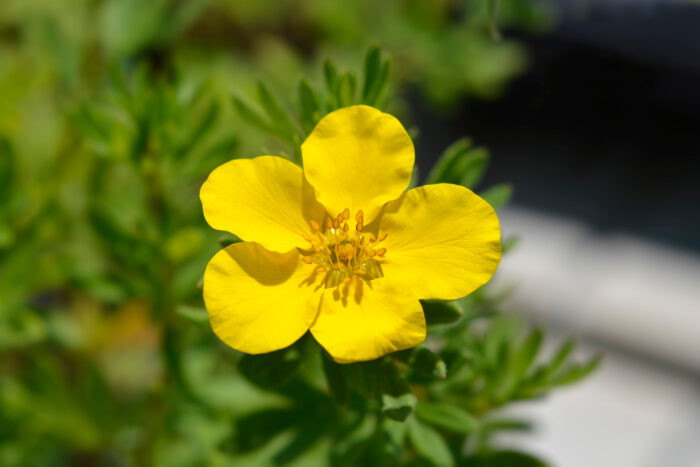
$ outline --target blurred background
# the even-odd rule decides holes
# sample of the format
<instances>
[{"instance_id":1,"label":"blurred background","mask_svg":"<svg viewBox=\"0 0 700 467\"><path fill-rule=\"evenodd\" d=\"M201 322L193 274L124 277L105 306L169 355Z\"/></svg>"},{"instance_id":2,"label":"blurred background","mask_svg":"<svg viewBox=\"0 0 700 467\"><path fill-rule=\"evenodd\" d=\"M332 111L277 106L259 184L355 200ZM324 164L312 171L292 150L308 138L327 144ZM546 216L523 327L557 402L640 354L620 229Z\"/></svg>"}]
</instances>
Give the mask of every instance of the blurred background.
<instances>
[{"instance_id":1,"label":"blurred background","mask_svg":"<svg viewBox=\"0 0 700 467\"><path fill-rule=\"evenodd\" d=\"M700 233L700 169L695 134L700 124L700 5L681 0L570 0L432 1L343 2L306 0L257 2L162 0L3 0L0 6L0 465L208 465L232 461L220 447L239 411L271 402L272 395L256 391L236 377L232 351L216 341L208 327L196 325L202 295L197 285L221 235L205 226L196 192L211 169L232 157L280 152L279 143L255 132L233 107L229 96L252 94L258 77L270 84L277 96L291 100L300 75L320 84L323 59L330 57L341 66L359 68L368 45L380 44L394 61L388 109L413 129L421 180L446 147L465 135L490 152L490 166L482 185L509 182L514 189L511 203L500 211L504 237L516 236L519 242L504 259L493 285L512 290L507 306L558 335L578 335L585 351L602 350L606 363L585 383L541 401L520 404L508 409L537 420L533 433L509 435L502 442L526 448L557 467L700 466Z\"/></svg>"}]
</instances>

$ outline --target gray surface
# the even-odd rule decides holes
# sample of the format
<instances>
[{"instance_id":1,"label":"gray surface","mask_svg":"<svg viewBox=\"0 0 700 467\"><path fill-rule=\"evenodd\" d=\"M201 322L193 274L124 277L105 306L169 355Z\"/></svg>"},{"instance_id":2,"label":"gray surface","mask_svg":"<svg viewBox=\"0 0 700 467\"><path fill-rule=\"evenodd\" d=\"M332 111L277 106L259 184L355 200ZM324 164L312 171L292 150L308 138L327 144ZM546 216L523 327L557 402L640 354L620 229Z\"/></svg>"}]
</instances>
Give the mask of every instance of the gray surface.
<instances>
[{"instance_id":1,"label":"gray surface","mask_svg":"<svg viewBox=\"0 0 700 467\"><path fill-rule=\"evenodd\" d=\"M518 285L509 307L530 316L539 323L555 331L554 345L559 337L573 333L584 341L582 354L600 351L605 355L604 365L592 378L577 386L563 390L546 400L520 404L513 411L535 419L539 430L529 435L510 435L502 442L536 453L560 467L700 467L700 258L627 236L613 235L601 236L581 224L519 209L508 209L500 214L504 235L517 232L521 240L516 250L505 257L495 279L495 285L506 286Z\"/></svg>"}]
</instances>

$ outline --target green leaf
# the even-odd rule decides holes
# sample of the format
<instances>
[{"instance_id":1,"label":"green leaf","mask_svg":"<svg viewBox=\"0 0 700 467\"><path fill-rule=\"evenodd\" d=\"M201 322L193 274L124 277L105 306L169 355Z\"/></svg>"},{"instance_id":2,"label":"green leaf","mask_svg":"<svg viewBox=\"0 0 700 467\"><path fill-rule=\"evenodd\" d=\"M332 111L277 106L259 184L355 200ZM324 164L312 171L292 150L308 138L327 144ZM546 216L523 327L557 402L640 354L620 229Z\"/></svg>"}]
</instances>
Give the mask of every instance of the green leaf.
<instances>
[{"instance_id":1,"label":"green leaf","mask_svg":"<svg viewBox=\"0 0 700 467\"><path fill-rule=\"evenodd\" d=\"M370 99L375 93L375 89L379 83L382 63L381 62L381 53L379 47L373 46L368 51L365 59L364 84L362 94L362 103L366 104L370 104Z\"/></svg>"},{"instance_id":2,"label":"green leaf","mask_svg":"<svg viewBox=\"0 0 700 467\"><path fill-rule=\"evenodd\" d=\"M385 437L385 441L383 444L384 453L392 458L396 458L400 456L403 451L407 436L407 423L399 422L386 418L382 422L382 431Z\"/></svg>"},{"instance_id":3,"label":"green leaf","mask_svg":"<svg viewBox=\"0 0 700 467\"><path fill-rule=\"evenodd\" d=\"M511 350L511 354L506 356L506 360L501 367L505 371L499 372L498 387L496 398L499 402L505 402L514 396L514 392L527 388L532 379L531 377L523 382L523 378L531 367L537 355L543 338L543 334L541 330L535 328L519 347Z\"/></svg>"},{"instance_id":4,"label":"green leaf","mask_svg":"<svg viewBox=\"0 0 700 467\"><path fill-rule=\"evenodd\" d=\"M354 75L348 72L344 72L341 76L339 82L337 96L338 101L341 107L345 107L353 105L355 101L356 80Z\"/></svg>"},{"instance_id":5,"label":"green leaf","mask_svg":"<svg viewBox=\"0 0 700 467\"><path fill-rule=\"evenodd\" d=\"M327 111L329 112L339 107L339 103L337 98L338 80L338 74L334 64L330 60L326 60L324 64L324 77L326 85L328 98L327 101Z\"/></svg>"},{"instance_id":6,"label":"green leaf","mask_svg":"<svg viewBox=\"0 0 700 467\"><path fill-rule=\"evenodd\" d=\"M178 305L175 310L177 314L186 319L194 323L199 324L209 324L209 317L207 312L205 308L201 307L197 307L186 305Z\"/></svg>"},{"instance_id":7,"label":"green leaf","mask_svg":"<svg viewBox=\"0 0 700 467\"><path fill-rule=\"evenodd\" d=\"M516 236L510 236L502 241L502 253L505 254L511 251L516 248L519 242L519 238Z\"/></svg>"},{"instance_id":8,"label":"green leaf","mask_svg":"<svg viewBox=\"0 0 700 467\"><path fill-rule=\"evenodd\" d=\"M498 30L497 18L500 0L488 0L488 28L492 39L497 41L501 40L501 35L499 29Z\"/></svg>"},{"instance_id":9,"label":"green leaf","mask_svg":"<svg viewBox=\"0 0 700 467\"><path fill-rule=\"evenodd\" d=\"M483 435L488 435L494 432L507 431L518 431L520 432L531 431L533 427L531 422L522 420L512 419L507 419L497 418L499 419L482 420L480 423L479 433Z\"/></svg>"},{"instance_id":10,"label":"green leaf","mask_svg":"<svg viewBox=\"0 0 700 467\"><path fill-rule=\"evenodd\" d=\"M416 417L427 423L461 434L467 434L472 433L478 429L479 423L477 419L473 416L459 407L446 403L421 401L416 405L415 412Z\"/></svg>"},{"instance_id":11,"label":"green leaf","mask_svg":"<svg viewBox=\"0 0 700 467\"><path fill-rule=\"evenodd\" d=\"M388 87L391 67L391 60L387 57L383 62L378 80L373 93L368 96L367 100L367 104L377 107L381 107L385 97L385 92Z\"/></svg>"},{"instance_id":12,"label":"green leaf","mask_svg":"<svg viewBox=\"0 0 700 467\"><path fill-rule=\"evenodd\" d=\"M16 238L14 233L10 226L6 225L4 222L0 221L0 250L10 247L15 242Z\"/></svg>"},{"instance_id":13,"label":"green leaf","mask_svg":"<svg viewBox=\"0 0 700 467\"><path fill-rule=\"evenodd\" d=\"M294 142L294 137L297 133L296 127L290 117L289 114L272 94L262 81L258 81L258 92L261 102L271 121L272 129L277 128L278 134L283 135L290 141Z\"/></svg>"},{"instance_id":14,"label":"green leaf","mask_svg":"<svg viewBox=\"0 0 700 467\"><path fill-rule=\"evenodd\" d=\"M572 367L562 372L552 379L552 384L558 386L569 385L580 381L595 371L602 361L602 356L599 355L594 357L586 363L582 365Z\"/></svg>"},{"instance_id":15,"label":"green leaf","mask_svg":"<svg viewBox=\"0 0 700 467\"><path fill-rule=\"evenodd\" d=\"M419 182L419 169L418 165L414 165L411 175L411 177L408 188L409 190L418 186Z\"/></svg>"},{"instance_id":16,"label":"green leaf","mask_svg":"<svg viewBox=\"0 0 700 467\"><path fill-rule=\"evenodd\" d=\"M483 353L491 367L502 371L506 370L503 359L509 355L509 343L513 341L522 330L522 324L520 320L509 316L505 316L500 319L493 321L484 336L483 341Z\"/></svg>"},{"instance_id":17,"label":"green leaf","mask_svg":"<svg viewBox=\"0 0 700 467\"><path fill-rule=\"evenodd\" d=\"M191 152L204 138L214 127L218 119L220 110L218 102L214 101L209 104L209 105L203 115L192 125L191 130L180 146L177 155L181 157Z\"/></svg>"},{"instance_id":18,"label":"green leaf","mask_svg":"<svg viewBox=\"0 0 700 467\"><path fill-rule=\"evenodd\" d=\"M475 187L481 180L488 165L489 157L488 153L485 149L479 148L475 148L462 157L459 167L460 184L470 189Z\"/></svg>"},{"instance_id":19,"label":"green leaf","mask_svg":"<svg viewBox=\"0 0 700 467\"><path fill-rule=\"evenodd\" d=\"M423 376L431 378L437 378L444 379L447 374L447 369L445 363L441 360L439 356L426 347L420 346L413 350L409 364L414 371Z\"/></svg>"},{"instance_id":20,"label":"green leaf","mask_svg":"<svg viewBox=\"0 0 700 467\"><path fill-rule=\"evenodd\" d=\"M301 363L301 356L299 350L295 347L292 347L265 354L257 355L246 354L239 360L239 369L244 376L252 382L265 389L273 388L274 389L283 387L289 383L296 375Z\"/></svg>"},{"instance_id":21,"label":"green leaf","mask_svg":"<svg viewBox=\"0 0 700 467\"><path fill-rule=\"evenodd\" d=\"M316 93L306 79L300 79L298 86L298 95L300 107L300 118L303 129L307 135L311 132L320 118L320 102Z\"/></svg>"},{"instance_id":22,"label":"green leaf","mask_svg":"<svg viewBox=\"0 0 700 467\"><path fill-rule=\"evenodd\" d=\"M232 96L233 103L237 111L244 120L251 125L256 127L261 130L268 133L275 133L269 123L265 121L263 117L257 112L251 108L251 107L236 96Z\"/></svg>"},{"instance_id":23,"label":"green leaf","mask_svg":"<svg viewBox=\"0 0 700 467\"><path fill-rule=\"evenodd\" d=\"M243 240L232 234L226 233L221 236L217 238L217 242L219 243L222 248L225 248L232 244L241 242Z\"/></svg>"},{"instance_id":24,"label":"green leaf","mask_svg":"<svg viewBox=\"0 0 700 467\"><path fill-rule=\"evenodd\" d=\"M566 361L571 354L576 344L575 339L569 338L561 345L552 359L547 366L542 369L541 378L545 381L547 379L558 371Z\"/></svg>"},{"instance_id":25,"label":"green leaf","mask_svg":"<svg viewBox=\"0 0 700 467\"><path fill-rule=\"evenodd\" d=\"M326 376L329 391L335 400L341 404L346 402L348 397L347 376L346 367L333 361L330 356L324 354L322 359L323 363L323 369Z\"/></svg>"},{"instance_id":26,"label":"green leaf","mask_svg":"<svg viewBox=\"0 0 700 467\"><path fill-rule=\"evenodd\" d=\"M517 379L523 376L532 365L536 357L543 339L543 332L539 329L534 329L519 349L517 350L513 360L513 371Z\"/></svg>"},{"instance_id":27,"label":"green leaf","mask_svg":"<svg viewBox=\"0 0 700 467\"><path fill-rule=\"evenodd\" d=\"M398 421L405 421L407 417L411 414L416 404L417 398L411 393L405 393L396 397L389 394L382 394L382 413L390 419Z\"/></svg>"},{"instance_id":28,"label":"green leaf","mask_svg":"<svg viewBox=\"0 0 700 467\"><path fill-rule=\"evenodd\" d=\"M0 137L0 201L5 201L8 196L9 196L13 179L14 178L15 164L14 152L10 143L6 138Z\"/></svg>"},{"instance_id":29,"label":"green leaf","mask_svg":"<svg viewBox=\"0 0 700 467\"><path fill-rule=\"evenodd\" d=\"M422 423L413 416L407 422L409 439L418 454L433 465L437 467L450 467L455 464L454 459L448 445L439 433L434 429Z\"/></svg>"},{"instance_id":30,"label":"green leaf","mask_svg":"<svg viewBox=\"0 0 700 467\"><path fill-rule=\"evenodd\" d=\"M496 185L478 194L489 203L494 209L498 209L508 203L514 190L510 184L505 183L503 184Z\"/></svg>"},{"instance_id":31,"label":"green leaf","mask_svg":"<svg viewBox=\"0 0 700 467\"><path fill-rule=\"evenodd\" d=\"M425 314L427 325L446 324L457 322L464 314L457 303L453 301L433 300L420 300Z\"/></svg>"},{"instance_id":32,"label":"green leaf","mask_svg":"<svg viewBox=\"0 0 700 467\"><path fill-rule=\"evenodd\" d=\"M331 465L340 467L351 466L356 466L371 443L375 434L376 424L376 417L371 414L364 417L354 425L352 430L346 433L333 443L331 450Z\"/></svg>"},{"instance_id":33,"label":"green leaf","mask_svg":"<svg viewBox=\"0 0 700 467\"><path fill-rule=\"evenodd\" d=\"M453 174L453 169L455 165L472 147L472 141L466 138L463 138L450 145L442 154L428 175L426 184L445 183L454 183L456 179Z\"/></svg>"}]
</instances>

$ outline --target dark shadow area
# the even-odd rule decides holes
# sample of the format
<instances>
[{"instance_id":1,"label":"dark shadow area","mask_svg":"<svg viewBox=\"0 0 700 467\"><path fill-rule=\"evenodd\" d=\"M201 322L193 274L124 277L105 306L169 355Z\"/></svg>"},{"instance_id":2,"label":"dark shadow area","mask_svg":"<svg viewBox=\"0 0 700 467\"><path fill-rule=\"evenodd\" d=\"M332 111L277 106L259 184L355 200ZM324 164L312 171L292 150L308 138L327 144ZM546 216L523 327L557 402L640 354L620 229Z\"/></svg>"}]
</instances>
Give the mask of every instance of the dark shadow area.
<instances>
[{"instance_id":1,"label":"dark shadow area","mask_svg":"<svg viewBox=\"0 0 700 467\"><path fill-rule=\"evenodd\" d=\"M696 53L700 39L700 29L689 18L700 17L700 8L692 5L671 5L650 10L648 5L633 5L625 7L593 5L585 18L565 18L559 29L552 34L539 37L520 35L531 51L531 66L526 74L514 82L504 97L496 101L471 100L463 104L457 115L436 119L419 99L413 99L413 115L422 135L432 135L417 140L417 151L425 176L428 167L448 144L466 134L491 151L492 161L481 189L507 179L515 185L514 204L581 220L604 232L622 231L664 242L674 246L700 251L700 160L698 156L697 132L700 127L700 56Z\"/></svg>"}]
</instances>

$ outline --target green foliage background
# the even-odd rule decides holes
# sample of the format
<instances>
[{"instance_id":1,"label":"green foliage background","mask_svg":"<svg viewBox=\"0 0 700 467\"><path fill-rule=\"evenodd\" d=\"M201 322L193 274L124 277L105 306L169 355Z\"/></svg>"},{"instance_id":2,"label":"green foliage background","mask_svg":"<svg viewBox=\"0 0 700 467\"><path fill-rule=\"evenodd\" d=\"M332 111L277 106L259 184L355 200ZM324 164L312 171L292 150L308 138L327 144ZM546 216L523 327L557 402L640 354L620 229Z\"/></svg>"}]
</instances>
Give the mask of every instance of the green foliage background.
<instances>
[{"instance_id":1,"label":"green foliage background","mask_svg":"<svg viewBox=\"0 0 700 467\"><path fill-rule=\"evenodd\" d=\"M267 2L140 0L3 0L0 9L0 466L100 465L408 465L533 466L545 464L529 455L501 449L492 439L495 432L529 429L527 421L508 419L501 410L511 402L543 396L553 388L577 381L595 369L597 358L581 364L571 363L572 342L564 342L554 356L537 357L544 334L500 309L505 291L484 289L456 302L424 302L430 329L426 345L363 364L335 365L308 335L288 349L258 357L240 355L217 340L208 326L199 284L206 263L220 247L238 239L215 232L204 223L198 197L199 186L213 168L230 158L279 153L299 162L299 144L322 115L335 108L361 102L384 108L411 122L402 94L409 88L419 89L437 112L449 112L451 104L467 96L495 97L526 64L526 52L517 42L495 39L495 2L433 1L344 2L300 0ZM476 188L488 162L488 153L464 138L449 147L427 177L428 183L444 181ZM548 25L548 13L520 0L500 2L498 24L540 30ZM496 208L507 202L512 188L504 183L481 192Z\"/></svg>"}]
</instances>

